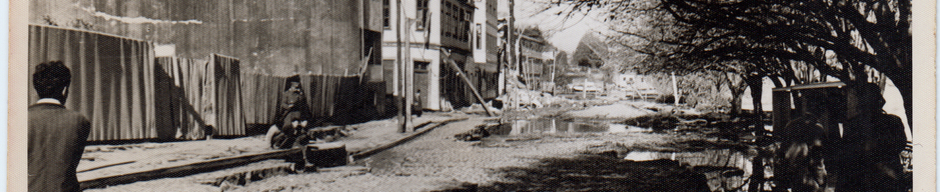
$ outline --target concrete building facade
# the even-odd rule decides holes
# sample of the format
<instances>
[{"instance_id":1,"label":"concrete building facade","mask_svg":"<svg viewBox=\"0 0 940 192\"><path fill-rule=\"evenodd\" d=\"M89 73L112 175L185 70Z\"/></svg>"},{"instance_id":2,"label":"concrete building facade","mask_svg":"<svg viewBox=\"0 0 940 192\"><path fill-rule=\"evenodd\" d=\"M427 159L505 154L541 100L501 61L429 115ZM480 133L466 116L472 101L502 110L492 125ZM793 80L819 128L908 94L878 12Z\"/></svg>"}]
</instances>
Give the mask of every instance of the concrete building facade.
<instances>
[{"instance_id":1,"label":"concrete building facade","mask_svg":"<svg viewBox=\"0 0 940 192\"><path fill-rule=\"evenodd\" d=\"M474 62L477 68L470 73L476 75L475 84L478 90L481 90L481 95L486 99L492 99L498 96L499 81L498 52L499 47L498 40L498 29L497 16L498 0L474 0L474 4L476 8L473 21L473 34L472 39Z\"/></svg>"},{"instance_id":2,"label":"concrete building facade","mask_svg":"<svg viewBox=\"0 0 940 192\"><path fill-rule=\"evenodd\" d=\"M400 5L397 0L383 0L383 6L382 63L385 74L391 74L385 76L387 94L393 97L401 97L400 89L401 83L396 81L400 70L396 70L398 55L398 26L408 31L401 34L402 50L410 56L411 65L414 65L414 89L422 91L419 100L425 110L441 110L443 105L462 106L469 101L466 88L453 69L443 63L442 59L450 59L454 61L462 68L466 68L468 63L473 63L471 44L472 37L471 28L475 9L469 0L402 0ZM442 53L441 49L450 51L450 57L446 58ZM402 19L397 19L400 11Z\"/></svg>"}]
</instances>

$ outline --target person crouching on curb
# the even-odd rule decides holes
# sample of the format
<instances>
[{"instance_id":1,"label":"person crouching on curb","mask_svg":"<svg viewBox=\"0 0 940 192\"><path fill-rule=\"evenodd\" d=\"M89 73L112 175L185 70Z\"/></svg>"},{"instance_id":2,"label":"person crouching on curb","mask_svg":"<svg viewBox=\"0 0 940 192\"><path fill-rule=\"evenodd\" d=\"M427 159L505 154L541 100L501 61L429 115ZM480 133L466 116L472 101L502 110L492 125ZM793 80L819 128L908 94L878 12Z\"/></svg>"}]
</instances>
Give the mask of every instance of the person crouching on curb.
<instances>
[{"instance_id":1,"label":"person crouching on curb","mask_svg":"<svg viewBox=\"0 0 940 192\"><path fill-rule=\"evenodd\" d=\"M306 102L306 98L302 89L299 76L295 75L287 78L284 92L281 96L281 103L276 114L274 126L268 131L268 139L270 137L271 147L277 149L285 149L300 146L304 146L309 142L309 138L306 133L306 128L311 115Z\"/></svg>"}]
</instances>

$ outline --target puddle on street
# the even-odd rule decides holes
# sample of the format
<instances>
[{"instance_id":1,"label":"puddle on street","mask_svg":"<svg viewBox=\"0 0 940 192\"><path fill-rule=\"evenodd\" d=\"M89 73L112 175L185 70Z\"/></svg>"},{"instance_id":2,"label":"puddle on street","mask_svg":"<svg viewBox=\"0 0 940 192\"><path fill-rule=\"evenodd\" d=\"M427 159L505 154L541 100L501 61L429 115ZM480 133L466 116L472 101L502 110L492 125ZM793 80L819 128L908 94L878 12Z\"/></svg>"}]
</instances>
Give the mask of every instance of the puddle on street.
<instances>
[{"instance_id":1,"label":"puddle on street","mask_svg":"<svg viewBox=\"0 0 940 192\"><path fill-rule=\"evenodd\" d=\"M624 160L639 161L647 161L664 159L673 160L689 166L696 172L704 174L708 180L708 184L712 191L747 191L746 181L752 174L753 163L751 161L754 156L740 151L729 149L714 149L694 152L664 152L642 151L634 151L625 155Z\"/></svg>"},{"instance_id":2,"label":"puddle on street","mask_svg":"<svg viewBox=\"0 0 940 192\"><path fill-rule=\"evenodd\" d=\"M613 133L636 132L651 132L651 129L644 128L615 123L596 121L577 121L565 120L554 118L538 118L529 120L517 120L502 124L488 129L490 134L498 136L515 136L528 135L551 134L595 133Z\"/></svg>"}]
</instances>

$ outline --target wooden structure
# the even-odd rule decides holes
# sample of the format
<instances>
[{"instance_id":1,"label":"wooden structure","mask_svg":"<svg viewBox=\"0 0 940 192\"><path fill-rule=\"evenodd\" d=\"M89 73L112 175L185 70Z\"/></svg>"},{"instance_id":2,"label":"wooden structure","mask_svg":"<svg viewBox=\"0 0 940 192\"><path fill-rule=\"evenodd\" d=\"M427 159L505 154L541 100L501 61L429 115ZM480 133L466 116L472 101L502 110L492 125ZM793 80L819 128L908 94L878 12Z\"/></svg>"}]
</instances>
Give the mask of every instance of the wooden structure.
<instances>
[{"instance_id":1,"label":"wooden structure","mask_svg":"<svg viewBox=\"0 0 940 192\"><path fill-rule=\"evenodd\" d=\"M846 106L846 87L845 83L839 82L822 83L799 85L782 88L774 88L772 93L773 101L773 130L777 133L786 132L786 124L790 121L799 117L809 112L819 116L820 123L826 130L830 130L838 136L839 124L843 122L845 118Z\"/></svg>"}]
</instances>

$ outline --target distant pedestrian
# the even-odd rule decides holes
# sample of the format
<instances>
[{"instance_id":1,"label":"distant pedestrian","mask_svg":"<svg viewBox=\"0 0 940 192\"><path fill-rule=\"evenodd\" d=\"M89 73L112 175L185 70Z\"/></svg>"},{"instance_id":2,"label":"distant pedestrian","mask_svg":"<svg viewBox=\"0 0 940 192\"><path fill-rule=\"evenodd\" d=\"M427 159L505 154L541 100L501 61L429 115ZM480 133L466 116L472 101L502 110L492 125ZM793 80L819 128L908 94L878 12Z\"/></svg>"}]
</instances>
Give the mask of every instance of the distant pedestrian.
<instances>
[{"instance_id":1,"label":"distant pedestrian","mask_svg":"<svg viewBox=\"0 0 940 192\"><path fill-rule=\"evenodd\" d=\"M417 117L421 117L423 112L423 109L421 95L421 90L419 89L417 89L414 96L414 99L412 107L412 113L416 115Z\"/></svg>"},{"instance_id":2,"label":"distant pedestrian","mask_svg":"<svg viewBox=\"0 0 940 192\"><path fill-rule=\"evenodd\" d=\"M52 61L37 65L33 78L33 86L40 99L33 105L28 107L28 190L37 192L58 191L81 191L76 175L76 169L82 155L90 129L90 123L87 118L77 112L66 109L63 105L66 101L71 78L70 71L61 61Z\"/></svg>"}]
</instances>

